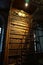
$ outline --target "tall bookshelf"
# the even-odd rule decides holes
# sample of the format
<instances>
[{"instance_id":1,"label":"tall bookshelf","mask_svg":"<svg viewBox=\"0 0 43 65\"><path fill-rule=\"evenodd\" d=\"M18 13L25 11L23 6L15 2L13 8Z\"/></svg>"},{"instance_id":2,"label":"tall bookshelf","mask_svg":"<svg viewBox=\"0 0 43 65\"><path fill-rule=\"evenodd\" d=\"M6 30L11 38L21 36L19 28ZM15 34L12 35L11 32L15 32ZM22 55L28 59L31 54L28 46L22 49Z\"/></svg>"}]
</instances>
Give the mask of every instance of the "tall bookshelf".
<instances>
[{"instance_id":1,"label":"tall bookshelf","mask_svg":"<svg viewBox=\"0 0 43 65\"><path fill-rule=\"evenodd\" d=\"M26 59L26 56L28 52L27 51L31 52L33 47L31 46L34 44L30 43L31 41L32 43L33 39L31 36L33 35L29 35L32 33L30 29L31 29L31 15L28 15L28 17L26 12L25 11L26 17L19 16L17 13L16 11L15 13L15 9L11 9L9 14L8 21L7 31L6 38L6 42L5 55L5 59L4 59L6 64L8 65L9 64L13 64L14 62L15 65L20 63L20 65L22 65L23 61L23 59ZM6 62L7 60L7 64ZM19 10L18 11L19 13ZM27 52L27 53L26 54L26 52ZM20 61L20 62L19 63L19 61Z\"/></svg>"}]
</instances>

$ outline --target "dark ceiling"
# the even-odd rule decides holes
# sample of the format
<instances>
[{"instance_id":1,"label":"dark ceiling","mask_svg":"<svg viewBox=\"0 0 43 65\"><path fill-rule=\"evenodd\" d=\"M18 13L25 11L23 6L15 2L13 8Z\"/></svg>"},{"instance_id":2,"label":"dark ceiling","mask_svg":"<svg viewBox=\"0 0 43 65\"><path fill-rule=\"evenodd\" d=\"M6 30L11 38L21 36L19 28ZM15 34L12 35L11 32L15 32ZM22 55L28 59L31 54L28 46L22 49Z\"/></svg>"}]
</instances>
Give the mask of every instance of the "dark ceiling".
<instances>
[{"instance_id":1,"label":"dark ceiling","mask_svg":"<svg viewBox=\"0 0 43 65\"><path fill-rule=\"evenodd\" d=\"M40 2L40 0L35 1L37 0L30 0L29 4L28 2L29 6L27 7L25 7L25 0L14 0L13 3L12 7L15 8L23 10L30 14L34 16L35 20L40 24L41 24L42 27L43 25L43 6ZM39 8L38 10L37 12L37 8ZM36 13L35 14L35 15L32 14ZM33 3L33 1L34 1L34 2ZM42 1L41 0L41 2L42 2ZM36 12L35 13L35 11L36 11Z\"/></svg>"},{"instance_id":2,"label":"dark ceiling","mask_svg":"<svg viewBox=\"0 0 43 65\"><path fill-rule=\"evenodd\" d=\"M28 3L29 5L28 7L25 7L25 2L26 0L0 0L0 10L2 8L2 9L9 9L9 7L12 2L13 1L13 5L12 6L14 8L20 9L25 11L28 12L28 13L33 14L35 11L37 7L37 4L36 5L34 5L35 3L32 2L32 0L30 0L30 2ZM34 1L34 0L33 0ZM36 0L35 0L36 1ZM38 0L37 1L38 1ZM40 0L39 1L40 1Z\"/></svg>"},{"instance_id":3,"label":"dark ceiling","mask_svg":"<svg viewBox=\"0 0 43 65\"><path fill-rule=\"evenodd\" d=\"M25 7L25 0L14 0L13 4L13 8L15 8L23 10L31 14L34 12L37 7L38 6L34 6L31 1L28 3L30 5L27 7Z\"/></svg>"},{"instance_id":4,"label":"dark ceiling","mask_svg":"<svg viewBox=\"0 0 43 65\"><path fill-rule=\"evenodd\" d=\"M34 6L31 1L31 0L30 1L28 4L30 5L27 7L25 7L25 0L13 0L13 7L19 9L21 9L31 14L36 10L37 6ZM9 9L9 7L12 2L12 0L0 0L0 10L1 8L4 9Z\"/></svg>"},{"instance_id":5,"label":"dark ceiling","mask_svg":"<svg viewBox=\"0 0 43 65\"><path fill-rule=\"evenodd\" d=\"M15 8L26 11L28 13L33 15L34 12L36 11L37 8L37 4L32 2L32 0L30 0L30 2L28 3L29 5L28 7L25 7L25 0L0 0L0 11L6 12L7 13L6 11L11 8L9 6L11 6L12 2L13 1L13 5L12 6L13 8ZM34 16L39 23L43 23L42 21L43 21L43 7L39 7L39 5L38 6L39 7L39 10L37 11ZM36 1L36 0L33 0L33 1ZM3 10L6 10L6 11ZM37 0L37 1L39 1ZM43 6L43 4L42 5ZM1 10L1 9L3 9ZM38 3L38 2L37 2Z\"/></svg>"}]
</instances>

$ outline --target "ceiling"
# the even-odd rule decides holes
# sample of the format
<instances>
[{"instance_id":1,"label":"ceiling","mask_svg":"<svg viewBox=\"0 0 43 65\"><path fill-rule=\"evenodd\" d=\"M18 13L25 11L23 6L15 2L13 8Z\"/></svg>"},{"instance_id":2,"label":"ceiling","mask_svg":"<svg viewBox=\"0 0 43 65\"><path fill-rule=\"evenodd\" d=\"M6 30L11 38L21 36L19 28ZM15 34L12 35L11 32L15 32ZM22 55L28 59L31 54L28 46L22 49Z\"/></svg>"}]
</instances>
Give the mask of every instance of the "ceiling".
<instances>
[{"instance_id":1,"label":"ceiling","mask_svg":"<svg viewBox=\"0 0 43 65\"><path fill-rule=\"evenodd\" d=\"M13 1L13 8L15 8L23 10L29 13L29 14L33 14L37 7L37 4L34 3L37 2L37 3L41 1L42 3L43 0L29 0L31 1L27 4L29 4L28 7L25 7L25 4L26 0L4 0L0 0L0 8L10 9L9 8L9 6L12 2ZM34 6L34 4L35 4L35 5Z\"/></svg>"},{"instance_id":2,"label":"ceiling","mask_svg":"<svg viewBox=\"0 0 43 65\"><path fill-rule=\"evenodd\" d=\"M28 2L29 6L27 7L25 7L25 0L14 0L13 3L12 7L15 8L23 10L30 14L34 16L34 18L37 22L43 26L43 0L30 0L29 4ZM38 9L38 10L37 11L37 9Z\"/></svg>"},{"instance_id":3,"label":"ceiling","mask_svg":"<svg viewBox=\"0 0 43 65\"><path fill-rule=\"evenodd\" d=\"M0 10L1 8L4 9L9 9L9 5L12 4L12 1L13 1L13 3L12 7L15 8L26 11L28 13L34 16L34 17L38 22L43 24L43 0L30 0L29 4L28 2L29 6L27 7L25 7L25 0L6 0L0 0ZM38 10L36 9L39 8Z\"/></svg>"},{"instance_id":4,"label":"ceiling","mask_svg":"<svg viewBox=\"0 0 43 65\"><path fill-rule=\"evenodd\" d=\"M29 4L28 7L25 7L25 0L14 0L13 3L13 8L15 8L23 10L27 12L28 13L32 14L35 10L37 7L38 6L34 6L31 1L27 4Z\"/></svg>"},{"instance_id":5,"label":"ceiling","mask_svg":"<svg viewBox=\"0 0 43 65\"><path fill-rule=\"evenodd\" d=\"M30 0L30 2L28 3L29 4L28 7L25 7L25 2L26 2L26 0L0 0L0 10L2 8L2 9L5 8L5 9L8 9L10 4L12 3L12 1L13 1L13 8L17 8L17 9L20 9L25 11L28 12L29 14L33 14L37 8L37 5L39 6L39 5L42 5L43 6L43 0ZM41 9L43 9L42 7ZM39 5L38 5L39 4Z\"/></svg>"}]
</instances>

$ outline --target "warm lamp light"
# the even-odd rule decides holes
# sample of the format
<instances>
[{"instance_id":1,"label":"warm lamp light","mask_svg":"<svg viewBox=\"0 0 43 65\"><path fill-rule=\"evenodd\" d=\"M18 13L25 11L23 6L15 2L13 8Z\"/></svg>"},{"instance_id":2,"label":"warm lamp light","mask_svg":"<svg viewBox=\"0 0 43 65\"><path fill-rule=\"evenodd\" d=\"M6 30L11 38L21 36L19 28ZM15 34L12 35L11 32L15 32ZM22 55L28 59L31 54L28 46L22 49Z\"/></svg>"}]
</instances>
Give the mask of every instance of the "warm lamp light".
<instances>
[{"instance_id":1,"label":"warm lamp light","mask_svg":"<svg viewBox=\"0 0 43 65\"><path fill-rule=\"evenodd\" d=\"M20 13L22 12L17 13L19 14L19 16L23 15Z\"/></svg>"},{"instance_id":2,"label":"warm lamp light","mask_svg":"<svg viewBox=\"0 0 43 65\"><path fill-rule=\"evenodd\" d=\"M26 16L23 12L19 12L18 15L24 17Z\"/></svg>"},{"instance_id":3,"label":"warm lamp light","mask_svg":"<svg viewBox=\"0 0 43 65\"><path fill-rule=\"evenodd\" d=\"M28 5L28 3L25 3L26 8Z\"/></svg>"}]
</instances>

